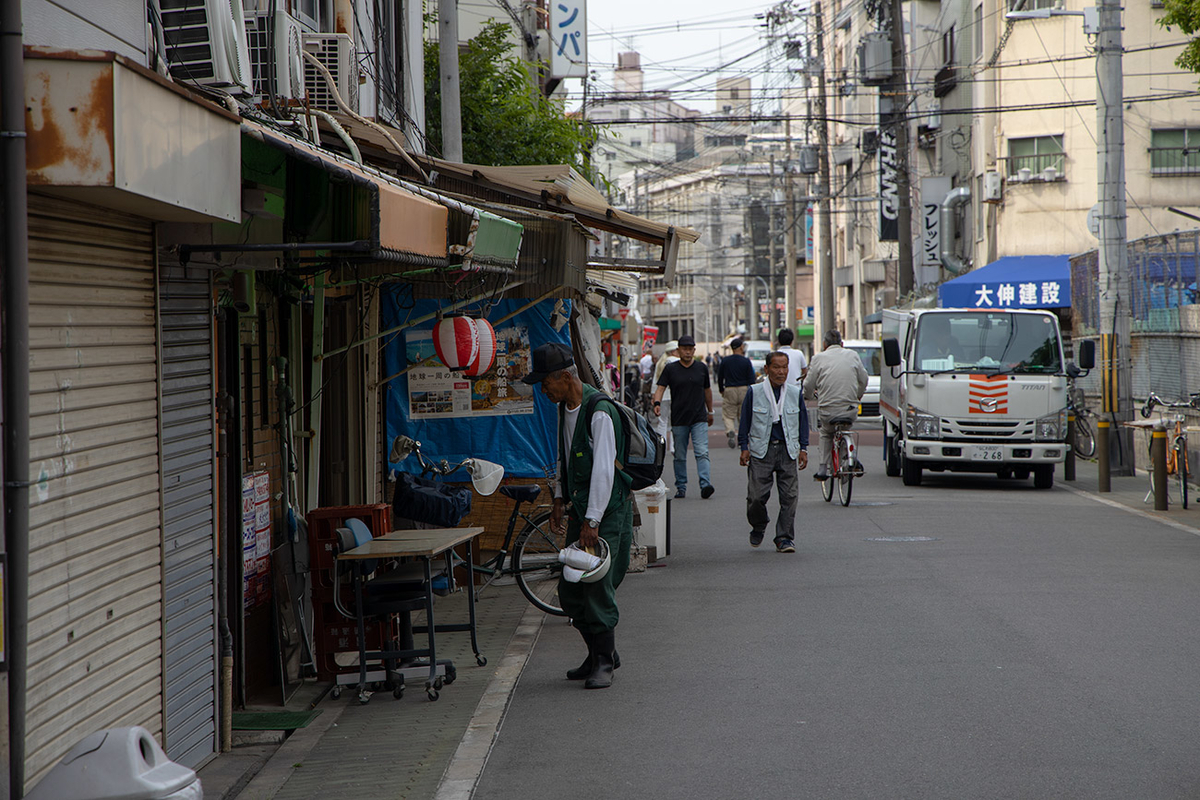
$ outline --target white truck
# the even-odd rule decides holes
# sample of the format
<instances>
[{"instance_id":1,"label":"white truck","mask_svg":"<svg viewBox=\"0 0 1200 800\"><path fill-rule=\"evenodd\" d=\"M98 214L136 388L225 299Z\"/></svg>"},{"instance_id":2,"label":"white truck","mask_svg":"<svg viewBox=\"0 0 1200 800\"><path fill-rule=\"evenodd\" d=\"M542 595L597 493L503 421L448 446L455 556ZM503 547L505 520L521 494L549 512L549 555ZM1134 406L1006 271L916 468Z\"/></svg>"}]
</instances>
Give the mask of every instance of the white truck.
<instances>
[{"instance_id":1,"label":"white truck","mask_svg":"<svg viewBox=\"0 0 1200 800\"><path fill-rule=\"evenodd\" d=\"M1067 452L1067 379L1094 365L1094 342L1080 342L1078 366L1065 362L1058 321L1052 313L1032 310L974 309L885 310L882 314L885 369L881 377L880 405L883 418L885 467L888 476L901 476L905 485L920 485L924 470L940 472L992 472L1004 478L1027 478L1032 474L1036 488L1051 488L1056 464L1063 461Z\"/></svg>"}]
</instances>

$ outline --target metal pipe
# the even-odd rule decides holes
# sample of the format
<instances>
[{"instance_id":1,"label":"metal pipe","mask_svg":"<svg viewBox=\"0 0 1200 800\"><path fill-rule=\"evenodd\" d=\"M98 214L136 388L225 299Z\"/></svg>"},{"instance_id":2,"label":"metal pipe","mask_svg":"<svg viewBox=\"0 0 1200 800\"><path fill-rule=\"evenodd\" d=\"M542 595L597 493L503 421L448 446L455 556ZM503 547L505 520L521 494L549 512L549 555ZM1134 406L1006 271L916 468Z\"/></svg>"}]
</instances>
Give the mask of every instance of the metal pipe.
<instances>
[{"instance_id":1,"label":"metal pipe","mask_svg":"<svg viewBox=\"0 0 1200 800\"><path fill-rule=\"evenodd\" d=\"M25 790L29 527L29 277L26 175L25 100L21 0L0 0L0 181L3 185L0 218L3 260L4 327L3 360L5 370L3 391L4 439L5 589L7 602L5 623L7 628L9 797L22 798Z\"/></svg>"},{"instance_id":2,"label":"metal pipe","mask_svg":"<svg viewBox=\"0 0 1200 800\"><path fill-rule=\"evenodd\" d=\"M229 467L230 455L229 430L232 407L231 398L227 391L228 377L222 356L221 393L217 401L218 419L218 526L217 531L218 623L221 660L220 687L220 752L230 752L232 748L232 721L233 639L228 620L228 549L233 541L230 496Z\"/></svg>"},{"instance_id":3,"label":"metal pipe","mask_svg":"<svg viewBox=\"0 0 1200 800\"><path fill-rule=\"evenodd\" d=\"M954 241L957 229L955 211L961 205L969 201L971 196L969 187L961 186L951 190L942 201L940 208L940 259L944 267L952 273L957 274L962 272L967 266L967 262L954 252Z\"/></svg>"}]
</instances>

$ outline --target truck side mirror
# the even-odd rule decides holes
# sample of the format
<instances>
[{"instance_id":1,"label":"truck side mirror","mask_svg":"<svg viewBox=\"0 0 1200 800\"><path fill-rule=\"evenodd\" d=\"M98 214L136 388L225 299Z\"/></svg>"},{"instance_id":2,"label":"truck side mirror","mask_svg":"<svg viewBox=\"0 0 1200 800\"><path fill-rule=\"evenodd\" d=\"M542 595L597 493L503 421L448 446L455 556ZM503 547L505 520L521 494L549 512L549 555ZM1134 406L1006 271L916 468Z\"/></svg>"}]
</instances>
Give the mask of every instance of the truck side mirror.
<instances>
[{"instance_id":1,"label":"truck side mirror","mask_svg":"<svg viewBox=\"0 0 1200 800\"><path fill-rule=\"evenodd\" d=\"M1095 364L1095 342L1092 340L1084 340L1078 343L1078 363L1081 368L1087 370L1094 368Z\"/></svg>"},{"instance_id":2,"label":"truck side mirror","mask_svg":"<svg viewBox=\"0 0 1200 800\"><path fill-rule=\"evenodd\" d=\"M882 340L882 346L885 364L889 367L895 367L901 365L901 354L898 340L895 338L887 338Z\"/></svg>"}]
</instances>

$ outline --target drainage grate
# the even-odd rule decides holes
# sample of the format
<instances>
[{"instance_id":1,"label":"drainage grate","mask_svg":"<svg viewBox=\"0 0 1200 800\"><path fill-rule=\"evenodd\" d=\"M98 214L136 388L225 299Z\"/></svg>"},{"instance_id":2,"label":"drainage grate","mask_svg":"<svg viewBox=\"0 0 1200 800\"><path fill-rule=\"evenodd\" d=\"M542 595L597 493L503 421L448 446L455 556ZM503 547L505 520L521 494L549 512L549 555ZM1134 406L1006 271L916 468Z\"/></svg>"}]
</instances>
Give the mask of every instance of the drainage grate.
<instances>
[{"instance_id":1,"label":"drainage grate","mask_svg":"<svg viewBox=\"0 0 1200 800\"><path fill-rule=\"evenodd\" d=\"M867 538L866 541L873 542L920 542L939 541L938 537L918 536L885 536L883 537L875 537Z\"/></svg>"}]
</instances>

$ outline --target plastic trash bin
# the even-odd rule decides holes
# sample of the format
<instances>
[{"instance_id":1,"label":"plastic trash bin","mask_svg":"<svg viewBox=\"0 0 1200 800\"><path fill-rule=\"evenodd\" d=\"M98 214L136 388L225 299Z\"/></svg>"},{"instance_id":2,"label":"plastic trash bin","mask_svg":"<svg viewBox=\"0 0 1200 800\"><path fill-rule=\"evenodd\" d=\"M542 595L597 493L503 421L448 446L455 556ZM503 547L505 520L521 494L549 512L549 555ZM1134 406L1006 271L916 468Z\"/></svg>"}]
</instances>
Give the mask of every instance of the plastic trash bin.
<instances>
[{"instance_id":1,"label":"plastic trash bin","mask_svg":"<svg viewBox=\"0 0 1200 800\"><path fill-rule=\"evenodd\" d=\"M637 502L642 524L635 532L635 542L641 545L654 548L654 558L663 558L667 553L667 487L660 479L652 486L633 492Z\"/></svg>"},{"instance_id":2,"label":"plastic trash bin","mask_svg":"<svg viewBox=\"0 0 1200 800\"><path fill-rule=\"evenodd\" d=\"M193 770L171 761L146 729L136 726L99 731L84 738L25 796L27 800L203 800L201 782Z\"/></svg>"}]
</instances>

